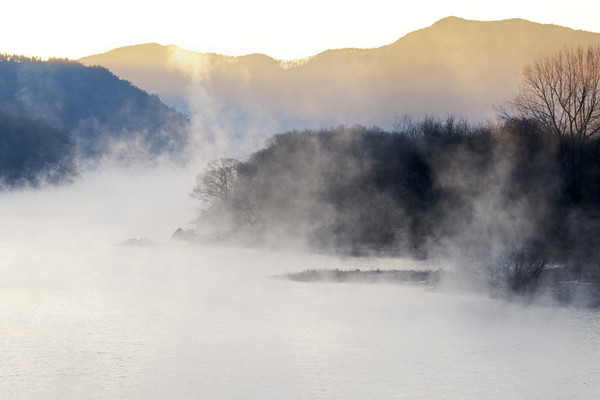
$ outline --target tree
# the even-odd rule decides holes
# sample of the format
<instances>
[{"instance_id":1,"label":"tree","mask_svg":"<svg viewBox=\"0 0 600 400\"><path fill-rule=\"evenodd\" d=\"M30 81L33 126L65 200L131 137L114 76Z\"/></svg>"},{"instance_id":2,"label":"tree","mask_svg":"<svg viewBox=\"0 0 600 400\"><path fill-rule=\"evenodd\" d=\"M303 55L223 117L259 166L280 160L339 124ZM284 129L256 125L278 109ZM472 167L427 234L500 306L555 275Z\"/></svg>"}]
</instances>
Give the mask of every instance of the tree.
<instances>
[{"instance_id":1,"label":"tree","mask_svg":"<svg viewBox=\"0 0 600 400\"><path fill-rule=\"evenodd\" d=\"M541 255L531 249L515 249L511 248L500 253L483 261L480 267L488 284L494 289L507 291L509 293L527 296L533 294L539 283L542 275L550 266L550 263Z\"/></svg>"},{"instance_id":2,"label":"tree","mask_svg":"<svg viewBox=\"0 0 600 400\"><path fill-rule=\"evenodd\" d=\"M207 208L228 206L233 201L235 192L238 187L239 179L238 168L240 163L237 159L224 158L210 162L204 171L197 176L196 183L191 195L199 200Z\"/></svg>"},{"instance_id":3,"label":"tree","mask_svg":"<svg viewBox=\"0 0 600 400\"><path fill-rule=\"evenodd\" d=\"M190 196L200 200L203 207L199 215L198 221L205 225L211 225L214 233L225 235L234 234L244 230L256 230L265 227L261 214L260 200L253 197L249 190L249 186L243 171L244 164L235 159L229 158L222 158L210 162L205 169L196 178L196 183Z\"/></svg>"},{"instance_id":4,"label":"tree","mask_svg":"<svg viewBox=\"0 0 600 400\"><path fill-rule=\"evenodd\" d=\"M554 54L540 57L532 64L524 67L520 91L516 98L510 103L517 119L524 121L532 121L545 131L554 135L572 148L579 148L591 140L597 139L600 134L600 44L585 48L579 47L575 48L565 47Z\"/></svg>"},{"instance_id":5,"label":"tree","mask_svg":"<svg viewBox=\"0 0 600 400\"><path fill-rule=\"evenodd\" d=\"M525 123L530 127L556 138L560 151L560 158L565 168L566 192L572 201L579 203L585 199L585 183L589 178L590 160L587 154L593 154L597 159L600 134L600 44L584 48L580 46L575 48L565 47L551 55L540 57L532 64L524 66L520 92L510 104L515 115L504 114L513 122Z\"/></svg>"}]
</instances>

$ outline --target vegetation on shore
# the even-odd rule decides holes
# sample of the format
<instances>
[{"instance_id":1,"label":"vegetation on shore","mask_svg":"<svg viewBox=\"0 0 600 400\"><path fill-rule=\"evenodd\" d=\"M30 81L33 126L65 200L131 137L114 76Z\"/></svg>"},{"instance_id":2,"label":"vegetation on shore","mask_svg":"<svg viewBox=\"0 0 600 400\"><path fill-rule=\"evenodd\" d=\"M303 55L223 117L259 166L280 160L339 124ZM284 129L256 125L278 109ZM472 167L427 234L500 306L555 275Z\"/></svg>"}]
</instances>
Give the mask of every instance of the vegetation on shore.
<instances>
[{"instance_id":1,"label":"vegetation on shore","mask_svg":"<svg viewBox=\"0 0 600 400\"><path fill-rule=\"evenodd\" d=\"M267 243L280 242L282 238L304 241L311 249L356 254L407 255L420 258L441 257L451 260L465 272L477 277L495 292L505 292L527 297L539 292L541 283L549 283L548 276L568 277L572 281L597 285L600 266L600 251L597 240L600 227L600 46L583 49L564 49L525 68L522 91L503 113L500 124L474 125L451 116L444 120L432 117L415 120L408 117L399 118L392 132L360 126L340 126L328 129L287 132L273 137L266 148L253 154L245 161L217 159L199 174L192 195L204 205L198 219L203 227L213 224L221 237L246 238Z\"/></svg>"},{"instance_id":2,"label":"vegetation on shore","mask_svg":"<svg viewBox=\"0 0 600 400\"><path fill-rule=\"evenodd\" d=\"M372 270L362 270L358 269L352 270L341 270L337 269L329 270L320 270L311 269L300 272L286 274L278 277L301 282L344 282L367 283L417 284L422 285L436 285L440 280L443 272L440 270L433 271L427 270L382 270L378 269Z\"/></svg>"}]
</instances>

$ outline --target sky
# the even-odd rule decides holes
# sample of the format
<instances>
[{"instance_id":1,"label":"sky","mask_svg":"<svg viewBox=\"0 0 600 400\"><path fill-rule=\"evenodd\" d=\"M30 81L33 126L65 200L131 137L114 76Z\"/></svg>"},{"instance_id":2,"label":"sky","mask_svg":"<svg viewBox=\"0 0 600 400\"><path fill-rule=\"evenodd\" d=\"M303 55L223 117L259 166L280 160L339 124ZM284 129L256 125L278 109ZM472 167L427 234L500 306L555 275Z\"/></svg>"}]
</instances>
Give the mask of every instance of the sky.
<instances>
[{"instance_id":1,"label":"sky","mask_svg":"<svg viewBox=\"0 0 600 400\"><path fill-rule=\"evenodd\" d=\"M188 50L218 53L235 56L253 53L263 53L278 59L295 59L310 56L325 50L349 47L370 48L392 43L409 32L429 26L448 15L483 21L519 18L600 33L600 2L596 0L507 0L492 2L465 0L443 1L421 0L415 1L371 0L367 1L329 0L278 1L270 0L201 0L197 1L171 0L162 3L134 0L83 1L79 0L20 0L7 2L3 7L3 20L0 26L0 53L19 54L41 57L64 57L74 59L124 46L152 42L168 45L173 44Z\"/></svg>"}]
</instances>

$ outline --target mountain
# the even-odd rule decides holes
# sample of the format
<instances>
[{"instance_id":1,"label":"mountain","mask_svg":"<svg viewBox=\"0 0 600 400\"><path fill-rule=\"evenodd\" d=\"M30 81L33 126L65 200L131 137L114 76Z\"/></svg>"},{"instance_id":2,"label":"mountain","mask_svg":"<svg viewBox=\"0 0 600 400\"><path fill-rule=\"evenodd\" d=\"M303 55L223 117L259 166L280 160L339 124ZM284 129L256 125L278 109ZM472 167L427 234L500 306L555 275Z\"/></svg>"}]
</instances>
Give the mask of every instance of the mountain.
<instances>
[{"instance_id":1,"label":"mountain","mask_svg":"<svg viewBox=\"0 0 600 400\"><path fill-rule=\"evenodd\" d=\"M80 159L94 159L111 154L120 158L139 157L152 157L165 154L176 155L183 152L188 141L189 120L185 116L161 102L157 95L150 95L127 81L119 78L103 67L88 67L76 62L64 60L41 61L24 57L3 55L0 59L0 111L43 119L49 126L59 129L66 129L73 135Z\"/></svg>"},{"instance_id":2,"label":"mountain","mask_svg":"<svg viewBox=\"0 0 600 400\"><path fill-rule=\"evenodd\" d=\"M232 132L239 136L267 136L273 133L294 128L315 128L343 123L355 123L390 127L397 115L454 114L482 122L496 117L496 107L516 94L522 66L539 55L550 53L566 45L600 44L600 34L517 19L484 22L447 17L426 28L412 32L392 44L372 49L349 49L328 50L307 59L290 62L279 61L262 54L232 57L211 53L197 53L170 46L151 44L126 47L80 59L84 65L102 65L121 77L152 93L156 93L167 102L192 116L195 123L207 130Z\"/></svg>"}]
</instances>

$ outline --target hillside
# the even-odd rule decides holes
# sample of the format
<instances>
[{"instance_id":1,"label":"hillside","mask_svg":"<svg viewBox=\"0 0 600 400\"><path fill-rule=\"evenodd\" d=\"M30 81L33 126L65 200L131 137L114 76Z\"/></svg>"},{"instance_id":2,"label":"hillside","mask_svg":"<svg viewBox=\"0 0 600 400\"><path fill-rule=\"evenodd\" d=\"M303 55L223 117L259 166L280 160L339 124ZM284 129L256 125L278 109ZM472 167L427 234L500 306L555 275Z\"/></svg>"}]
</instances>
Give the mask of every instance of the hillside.
<instances>
[{"instance_id":1,"label":"hillside","mask_svg":"<svg viewBox=\"0 0 600 400\"><path fill-rule=\"evenodd\" d=\"M0 111L0 189L24 186L38 186L45 183L55 184L69 181L77 175L76 151L75 142L70 132L64 129L53 128L42 119L8 113Z\"/></svg>"},{"instance_id":2,"label":"hillside","mask_svg":"<svg viewBox=\"0 0 600 400\"><path fill-rule=\"evenodd\" d=\"M0 110L40 118L53 127L69 130L76 141L79 157L83 159L103 157L110 153L122 159L132 157L152 157L163 154L178 155L184 150L188 139L188 121L182 114L167 106L155 95L151 95L114 75L104 67L87 67L77 62L62 60L41 61L33 59L5 55L0 60Z\"/></svg>"},{"instance_id":3,"label":"hillside","mask_svg":"<svg viewBox=\"0 0 600 400\"><path fill-rule=\"evenodd\" d=\"M152 93L156 93L172 105L188 113L207 129L233 132L240 136L269 134L294 128L322 127L342 123L358 123L389 128L398 114L457 114L478 121L496 118L496 106L515 95L522 65L538 55L551 52L565 45L584 45L600 42L600 34L515 19L500 21L482 22L450 17L439 21L431 26L408 34L394 43L374 49L342 49L325 51L308 59L295 62L281 62L260 54L237 57L208 53L197 53L170 46L151 44L126 47L81 59L82 64L105 66L119 76Z\"/></svg>"}]
</instances>

